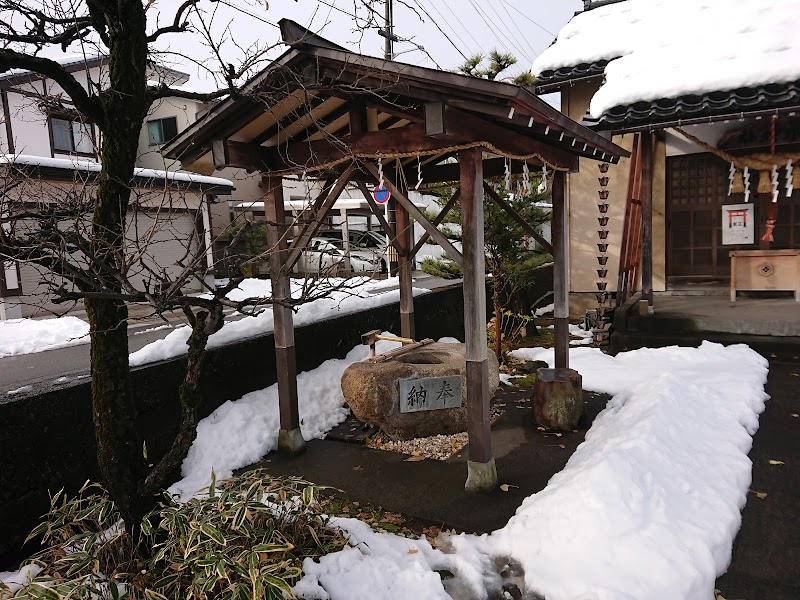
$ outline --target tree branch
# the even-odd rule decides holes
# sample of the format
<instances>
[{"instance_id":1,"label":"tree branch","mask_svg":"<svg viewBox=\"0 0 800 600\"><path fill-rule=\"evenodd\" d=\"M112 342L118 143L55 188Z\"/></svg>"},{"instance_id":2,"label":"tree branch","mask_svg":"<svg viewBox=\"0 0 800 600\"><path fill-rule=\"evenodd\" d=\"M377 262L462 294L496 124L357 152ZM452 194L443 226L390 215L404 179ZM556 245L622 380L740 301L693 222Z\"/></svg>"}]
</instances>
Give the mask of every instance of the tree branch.
<instances>
[{"instance_id":1,"label":"tree branch","mask_svg":"<svg viewBox=\"0 0 800 600\"><path fill-rule=\"evenodd\" d=\"M150 96L154 101L161 98L168 97L177 97L187 99L203 101L208 101L220 98L231 94L233 92L228 89L222 89L212 92L193 92L170 87L164 84L157 87L151 87Z\"/></svg>"},{"instance_id":2,"label":"tree branch","mask_svg":"<svg viewBox=\"0 0 800 600\"><path fill-rule=\"evenodd\" d=\"M175 15L173 23L171 25L159 28L147 37L147 42L151 43L157 40L162 35L170 33L180 33L187 30L189 22L184 20L184 13L199 2L199 0L186 0L179 8Z\"/></svg>"}]
</instances>

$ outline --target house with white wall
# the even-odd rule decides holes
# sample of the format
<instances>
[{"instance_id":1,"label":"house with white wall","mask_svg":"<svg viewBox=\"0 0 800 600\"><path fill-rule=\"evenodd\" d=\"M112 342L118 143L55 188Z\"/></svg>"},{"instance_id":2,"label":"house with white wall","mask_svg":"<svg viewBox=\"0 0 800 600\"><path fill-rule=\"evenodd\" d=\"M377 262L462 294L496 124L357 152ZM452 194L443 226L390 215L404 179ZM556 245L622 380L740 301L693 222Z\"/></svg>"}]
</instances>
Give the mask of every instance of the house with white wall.
<instances>
[{"instance_id":1,"label":"house with white wall","mask_svg":"<svg viewBox=\"0 0 800 600\"><path fill-rule=\"evenodd\" d=\"M100 166L97 161L102 143L101 131L74 110L68 96L55 82L32 72L13 70L0 75L0 214L18 211L47 202L58 202L60 198L90 197ZM164 160L160 153L161 145L195 121L204 107L204 102L179 98L163 98L154 104L146 118L140 136L132 202L137 208L131 212L127 242L136 245L143 234L148 236L148 261L170 273L187 253L204 253L212 244L212 206L226 203L237 186L228 179L180 173L178 163ZM33 265L6 261L0 271L0 319L65 311L50 302L47 291L48 274ZM62 58L58 62L88 89L105 85L107 81L107 56L76 55ZM153 81L179 87L187 83L189 75L178 71L160 67L151 69L149 76ZM203 268L213 267L209 252ZM141 279L145 274L137 274L132 279Z\"/></svg>"}]
</instances>

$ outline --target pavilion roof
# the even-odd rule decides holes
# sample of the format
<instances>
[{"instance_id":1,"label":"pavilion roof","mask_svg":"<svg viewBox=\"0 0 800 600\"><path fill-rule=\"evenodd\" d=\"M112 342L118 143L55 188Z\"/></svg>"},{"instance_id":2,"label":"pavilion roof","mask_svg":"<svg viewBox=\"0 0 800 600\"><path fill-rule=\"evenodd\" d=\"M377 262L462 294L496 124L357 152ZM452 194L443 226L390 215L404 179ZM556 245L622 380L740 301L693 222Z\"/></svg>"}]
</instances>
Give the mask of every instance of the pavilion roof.
<instances>
[{"instance_id":1,"label":"pavilion roof","mask_svg":"<svg viewBox=\"0 0 800 600\"><path fill-rule=\"evenodd\" d=\"M181 160L184 168L209 173L219 167L232 166L279 175L309 172L323 177L355 159L399 158L415 177L419 163L426 181L448 181L454 165L438 164L461 149L480 146L492 154L530 165L572 171L577 170L578 156L614 162L628 153L602 136L566 117L527 89L511 84L381 59L351 52L285 19L280 22L283 39L290 48L246 84L240 94L225 99L164 147L166 156Z\"/></svg>"}]
</instances>

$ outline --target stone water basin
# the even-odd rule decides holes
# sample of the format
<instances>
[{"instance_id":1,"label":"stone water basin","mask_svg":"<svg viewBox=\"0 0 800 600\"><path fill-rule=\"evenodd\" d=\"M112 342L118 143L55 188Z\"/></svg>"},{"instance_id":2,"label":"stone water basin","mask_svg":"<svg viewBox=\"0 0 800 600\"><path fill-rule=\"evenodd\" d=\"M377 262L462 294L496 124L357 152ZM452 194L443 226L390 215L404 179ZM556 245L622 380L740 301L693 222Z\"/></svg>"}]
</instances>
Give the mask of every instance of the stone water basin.
<instances>
[{"instance_id":1,"label":"stone water basin","mask_svg":"<svg viewBox=\"0 0 800 600\"><path fill-rule=\"evenodd\" d=\"M466 405L466 375L465 344L432 343L411 350L382 362L363 361L350 365L342 375L341 386L345 400L355 416L363 422L378 426L392 439L400 440L466 431L467 426ZM455 377L460 378L461 400L449 394L458 380L453 379L422 382L408 382L404 385L403 408L415 412L402 412L400 395L401 380L432 378ZM496 357L490 353L488 357L489 395L493 396L499 385L499 367ZM426 386L426 397L420 399L420 391ZM444 404L458 406L453 408L438 408Z\"/></svg>"}]
</instances>

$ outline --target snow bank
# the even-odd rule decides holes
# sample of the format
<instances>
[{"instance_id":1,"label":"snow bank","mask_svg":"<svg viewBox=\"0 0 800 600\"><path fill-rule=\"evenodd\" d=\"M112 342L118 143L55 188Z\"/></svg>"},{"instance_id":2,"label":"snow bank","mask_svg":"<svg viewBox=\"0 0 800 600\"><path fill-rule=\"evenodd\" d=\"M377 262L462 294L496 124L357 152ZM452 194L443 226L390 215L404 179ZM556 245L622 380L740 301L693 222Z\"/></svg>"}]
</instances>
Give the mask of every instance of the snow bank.
<instances>
[{"instance_id":1,"label":"snow bank","mask_svg":"<svg viewBox=\"0 0 800 600\"><path fill-rule=\"evenodd\" d=\"M411 541L366 531L365 525L335 522L353 535L356 546L303 565L306 575L295 590L306 597L336 600L367 599L444 598L442 584L431 577L431 570L446 569L457 575L449 585L460 585L466 598L487 598L487 590L497 589L497 563L518 562L524 571L525 587L554 600L639 600L643 598L678 600L707 600L713 596L715 578L727 569L751 478L751 464L747 456L767 397L763 388L767 374L767 361L747 347L705 343L699 348L644 349L611 357L594 348L570 349L571 364L583 374L584 388L615 394L562 472L555 475L544 490L527 498L504 528L484 536L461 535L448 538L451 548L446 556L423 541ZM552 363L552 349L524 349L514 354Z\"/></svg>"},{"instance_id":2,"label":"snow bank","mask_svg":"<svg viewBox=\"0 0 800 600\"><path fill-rule=\"evenodd\" d=\"M66 347L81 344L88 342L89 324L71 315L59 318L39 320L31 319L19 319L4 321L0 321L0 358Z\"/></svg>"},{"instance_id":3,"label":"snow bank","mask_svg":"<svg viewBox=\"0 0 800 600\"><path fill-rule=\"evenodd\" d=\"M610 357L595 349L573 349L570 353L571 366L581 372L585 389L616 394L563 470L552 478L545 490L526 499L506 527L474 542L486 553L512 556L524 566L526 585L551 599L613 600L652 598L706 600L713 596L715 578L727 569L751 478L751 463L747 456L767 397L763 388L767 374L767 361L744 345L724 347L706 342L699 348L645 349ZM552 350L516 351L528 358L552 362Z\"/></svg>"},{"instance_id":4,"label":"snow bank","mask_svg":"<svg viewBox=\"0 0 800 600\"><path fill-rule=\"evenodd\" d=\"M766 3L761 0L738 0L734 4L727 0L628 0L587 11L576 16L560 31L556 42L534 61L532 69L535 76L546 70L612 59L605 69L605 83L591 100L590 113L596 118L612 107L636 102L781 82L790 82L800 78L800 38L796 34L795 20L788 17L800 13L800 0L778 0Z\"/></svg>"},{"instance_id":5,"label":"snow bank","mask_svg":"<svg viewBox=\"0 0 800 600\"><path fill-rule=\"evenodd\" d=\"M351 547L322 557L318 562L308 558L303 563L304 576L293 590L296 595L307 600L407 600L411 598L422 600L451 600L435 570L447 570L476 587L482 586L482 573L488 561L473 550L466 561L464 557L444 553L434 548L424 538L416 540L385 533L376 533L367 524L355 519L333 518L330 525L339 528L349 536Z\"/></svg>"},{"instance_id":6,"label":"snow bank","mask_svg":"<svg viewBox=\"0 0 800 600\"><path fill-rule=\"evenodd\" d=\"M387 282L364 279L352 280L353 286L347 289L335 291L327 298L323 298L299 306L294 316L294 326L300 326L392 303L399 302L399 289L384 290ZM269 306L257 316L243 318L236 321L227 322L223 328L209 338L208 347L210 349L244 339L267 334L273 332L273 313ZM130 366L136 366L160 360L165 360L186 354L187 350L186 342L191 332L187 325L177 328L161 340L156 340L130 355ZM271 293L271 285L269 280L247 279L227 296L233 300L240 300L248 298L269 297ZM291 279L293 296L297 297L303 284L303 280ZM429 289L411 288L414 296L429 293ZM331 280L332 286L341 280Z\"/></svg>"},{"instance_id":7,"label":"snow bank","mask_svg":"<svg viewBox=\"0 0 800 600\"><path fill-rule=\"evenodd\" d=\"M209 484L212 468L218 480L231 477L233 470L252 464L277 447L279 424L278 388L276 384L264 389L249 393L238 400L226 402L198 424L196 438L183 462L181 472L183 479L170 487L170 492L186 499ZM322 437L333 427L344 421L349 413L340 388L341 377L346 367L369 356L368 346L358 345L343 359L330 359L312 371L299 373L297 380L301 429L305 441ZM379 353L398 347L399 343L379 341L376 348Z\"/></svg>"}]
</instances>

